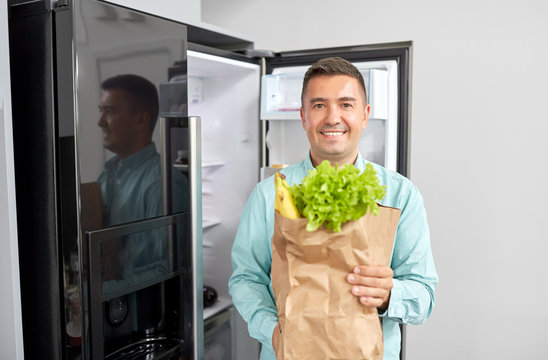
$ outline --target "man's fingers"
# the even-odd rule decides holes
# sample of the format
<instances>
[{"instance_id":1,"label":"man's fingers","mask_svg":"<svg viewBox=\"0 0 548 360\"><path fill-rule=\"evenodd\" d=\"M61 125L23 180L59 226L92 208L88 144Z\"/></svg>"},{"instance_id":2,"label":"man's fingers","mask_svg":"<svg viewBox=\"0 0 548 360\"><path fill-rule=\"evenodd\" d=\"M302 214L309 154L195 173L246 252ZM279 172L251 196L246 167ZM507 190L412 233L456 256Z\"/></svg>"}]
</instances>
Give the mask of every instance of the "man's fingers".
<instances>
[{"instance_id":1,"label":"man's fingers","mask_svg":"<svg viewBox=\"0 0 548 360\"><path fill-rule=\"evenodd\" d=\"M361 286L352 286L352 287L351 291L353 295L358 296L376 298L383 298L387 295L387 290L380 288L373 288Z\"/></svg>"},{"instance_id":2,"label":"man's fingers","mask_svg":"<svg viewBox=\"0 0 548 360\"><path fill-rule=\"evenodd\" d=\"M351 274L347 276L347 281L352 284L365 286L367 287L376 288L391 289L393 285L392 284L392 278L384 278L372 277L362 276Z\"/></svg>"},{"instance_id":3,"label":"man's fingers","mask_svg":"<svg viewBox=\"0 0 548 360\"><path fill-rule=\"evenodd\" d=\"M371 266L357 266L353 269L353 273L363 276L377 277L381 278L388 277L393 277L393 271L390 267L386 266L373 265Z\"/></svg>"},{"instance_id":4,"label":"man's fingers","mask_svg":"<svg viewBox=\"0 0 548 360\"><path fill-rule=\"evenodd\" d=\"M359 296L359 302L366 307L377 308L381 307L383 303L383 300L378 298L366 297L361 296L360 298Z\"/></svg>"}]
</instances>

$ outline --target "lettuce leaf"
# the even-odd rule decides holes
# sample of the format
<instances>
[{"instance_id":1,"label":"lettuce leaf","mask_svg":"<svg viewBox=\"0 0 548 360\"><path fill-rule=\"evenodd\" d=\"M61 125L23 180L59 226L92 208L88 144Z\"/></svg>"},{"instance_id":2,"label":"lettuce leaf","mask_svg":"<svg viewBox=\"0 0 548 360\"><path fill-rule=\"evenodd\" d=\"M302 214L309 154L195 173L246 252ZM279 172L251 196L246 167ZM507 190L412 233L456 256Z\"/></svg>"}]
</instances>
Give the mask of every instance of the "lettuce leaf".
<instances>
[{"instance_id":1,"label":"lettuce leaf","mask_svg":"<svg viewBox=\"0 0 548 360\"><path fill-rule=\"evenodd\" d=\"M329 161L325 160L302 179L302 183L293 185L290 190L300 214L308 219L306 230L313 231L325 223L325 227L336 232L340 232L342 224L348 221L359 219L369 211L375 216L378 212L378 202L385 196L385 186L380 185L380 182L372 165L368 162L365 169L361 174L359 169L347 163L341 167L332 167Z\"/></svg>"}]
</instances>

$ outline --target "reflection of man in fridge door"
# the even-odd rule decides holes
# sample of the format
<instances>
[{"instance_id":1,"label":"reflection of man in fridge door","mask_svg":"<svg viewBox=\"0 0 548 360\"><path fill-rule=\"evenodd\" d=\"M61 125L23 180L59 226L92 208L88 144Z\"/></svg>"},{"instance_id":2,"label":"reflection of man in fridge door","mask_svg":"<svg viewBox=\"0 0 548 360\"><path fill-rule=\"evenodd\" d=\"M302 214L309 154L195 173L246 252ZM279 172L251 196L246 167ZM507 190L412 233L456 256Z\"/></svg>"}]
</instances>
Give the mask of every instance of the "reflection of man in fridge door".
<instances>
[{"instance_id":1,"label":"reflection of man in fridge door","mask_svg":"<svg viewBox=\"0 0 548 360\"><path fill-rule=\"evenodd\" d=\"M158 115L158 95L155 85L141 76L131 75L119 75L105 80L101 85L103 90L99 104L100 116L97 124L102 131L103 147L116 154L107 161L103 171L98 178L103 198L103 226L115 225L157 216L162 213L162 192L160 156L152 140L152 136ZM149 241L147 234L138 234L126 240L124 246L113 241L104 243L103 253L113 253L119 256L105 257L104 272L106 277L129 279L129 272L136 267L137 262L145 263L163 258L163 241ZM148 259L136 260L141 256L149 257Z\"/></svg>"},{"instance_id":2,"label":"reflection of man in fridge door","mask_svg":"<svg viewBox=\"0 0 548 360\"><path fill-rule=\"evenodd\" d=\"M102 131L103 147L113 152L115 156L108 160L103 171L98 180L101 184L104 206L104 219L105 225L113 225L156 216L160 215L162 210L161 187L160 156L152 140L152 136L158 115L158 97L155 85L143 78L136 75L120 75L107 79L102 84L103 91L99 105L100 114L98 125Z\"/></svg>"},{"instance_id":3,"label":"reflection of man in fridge door","mask_svg":"<svg viewBox=\"0 0 548 360\"><path fill-rule=\"evenodd\" d=\"M380 205L402 209L394 244L390 266L357 264L342 282L347 282L349 291L363 307L376 308L382 321L384 342L384 359L399 359L400 345L400 334L399 323L410 324L421 324L429 317L434 305L434 293L437 282L437 276L431 252L428 227L422 199L416 187L406 178L377 164L373 164L381 183L386 186L386 194ZM358 69L349 62L340 58L329 58L318 61L308 69L303 82L301 115L303 127L307 134L310 147L309 156L304 160L281 170L290 184L300 183L305 175L322 161L327 160L333 164L352 164L363 172L368 161L359 154L359 139L367 124L370 110L363 78ZM233 273L229 282L229 289L235 305L248 324L250 335L262 342L261 359L275 359L275 351L280 333L277 311L271 286L271 239L274 232L274 182L272 176L259 183L253 191L243 211L232 251ZM315 334L301 334L306 337Z\"/></svg>"},{"instance_id":4,"label":"reflection of man in fridge door","mask_svg":"<svg viewBox=\"0 0 548 360\"><path fill-rule=\"evenodd\" d=\"M161 158L152 139L159 112L159 102L156 86L145 78L131 74L115 76L107 79L101 84L103 91L99 103L100 117L97 124L102 129L103 147L116 154L106 162L103 171L98 178L103 199L103 216L104 226L116 225L163 215ZM103 293L118 290L153 279L162 274L167 273L167 237L165 229L156 229L130 235L123 238L103 242L102 250L103 266ZM188 195L184 190L186 178L179 172L173 172L175 210L181 210Z\"/></svg>"}]
</instances>

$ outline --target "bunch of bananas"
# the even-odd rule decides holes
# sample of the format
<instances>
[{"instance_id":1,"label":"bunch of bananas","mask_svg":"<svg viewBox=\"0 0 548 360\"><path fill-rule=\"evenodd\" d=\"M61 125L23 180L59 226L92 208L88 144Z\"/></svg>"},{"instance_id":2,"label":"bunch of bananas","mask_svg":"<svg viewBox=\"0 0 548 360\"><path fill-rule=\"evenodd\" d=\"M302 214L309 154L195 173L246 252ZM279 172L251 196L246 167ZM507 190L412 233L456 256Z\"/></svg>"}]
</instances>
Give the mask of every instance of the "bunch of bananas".
<instances>
[{"instance_id":1,"label":"bunch of bananas","mask_svg":"<svg viewBox=\"0 0 548 360\"><path fill-rule=\"evenodd\" d=\"M290 186L287 181L280 176L279 172L275 172L275 192L276 196L275 201L275 209L282 215L287 218L292 219L296 219L302 217L296 207L293 197L289 191Z\"/></svg>"}]
</instances>

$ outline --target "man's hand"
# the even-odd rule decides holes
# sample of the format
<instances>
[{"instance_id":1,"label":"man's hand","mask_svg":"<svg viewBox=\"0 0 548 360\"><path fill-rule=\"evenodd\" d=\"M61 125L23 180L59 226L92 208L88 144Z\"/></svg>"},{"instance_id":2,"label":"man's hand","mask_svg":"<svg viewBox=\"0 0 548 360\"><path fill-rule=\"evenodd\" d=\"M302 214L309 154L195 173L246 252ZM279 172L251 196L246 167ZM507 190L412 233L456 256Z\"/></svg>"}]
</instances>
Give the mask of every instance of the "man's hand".
<instances>
[{"instance_id":1,"label":"man's hand","mask_svg":"<svg viewBox=\"0 0 548 360\"><path fill-rule=\"evenodd\" d=\"M359 298L359 302L364 306L377 308L381 311L385 311L388 307L390 297L390 293L393 286L392 277L393 279L393 272L391 268L387 266L383 266L373 263L370 265L356 266L351 274L347 275L347 282L353 285L351 289L352 294Z\"/></svg>"},{"instance_id":2,"label":"man's hand","mask_svg":"<svg viewBox=\"0 0 548 360\"><path fill-rule=\"evenodd\" d=\"M272 340L272 345L274 349L275 354L277 355L276 352L277 348L278 338L280 334L280 324L278 323L274 329L273 331Z\"/></svg>"}]
</instances>

